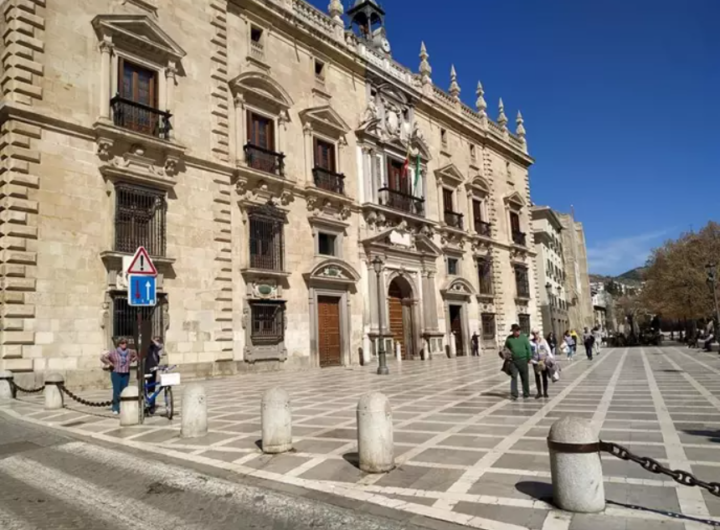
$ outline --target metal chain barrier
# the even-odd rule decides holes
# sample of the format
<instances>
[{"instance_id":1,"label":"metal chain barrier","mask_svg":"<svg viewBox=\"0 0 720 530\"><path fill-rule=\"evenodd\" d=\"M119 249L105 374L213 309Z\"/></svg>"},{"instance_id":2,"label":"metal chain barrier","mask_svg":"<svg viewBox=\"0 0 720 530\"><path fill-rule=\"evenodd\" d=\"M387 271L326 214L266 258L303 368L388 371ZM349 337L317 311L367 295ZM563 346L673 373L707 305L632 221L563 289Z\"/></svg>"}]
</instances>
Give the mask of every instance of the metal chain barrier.
<instances>
[{"instance_id":1,"label":"metal chain barrier","mask_svg":"<svg viewBox=\"0 0 720 530\"><path fill-rule=\"evenodd\" d=\"M714 482L706 482L698 479L688 472L681 470L673 470L663 466L655 460L649 457L640 457L632 453L626 448L615 443L599 441L600 450L608 453L620 459L627 461L631 461L640 465L646 470L652 473L665 475L670 477L677 482L683 485L703 488L711 494L720 498L720 483Z\"/></svg>"},{"instance_id":2,"label":"metal chain barrier","mask_svg":"<svg viewBox=\"0 0 720 530\"><path fill-rule=\"evenodd\" d=\"M59 387L62 392L75 401L81 404L91 407L107 407L113 404L112 400L108 401L99 402L95 402L89 401L78 396L68 390L62 383Z\"/></svg>"},{"instance_id":3,"label":"metal chain barrier","mask_svg":"<svg viewBox=\"0 0 720 530\"><path fill-rule=\"evenodd\" d=\"M14 381L10 381L13 388L14 392L20 391L21 392L29 394L33 394L42 392L44 389L44 385L39 387L35 389L26 389L17 385Z\"/></svg>"}]
</instances>

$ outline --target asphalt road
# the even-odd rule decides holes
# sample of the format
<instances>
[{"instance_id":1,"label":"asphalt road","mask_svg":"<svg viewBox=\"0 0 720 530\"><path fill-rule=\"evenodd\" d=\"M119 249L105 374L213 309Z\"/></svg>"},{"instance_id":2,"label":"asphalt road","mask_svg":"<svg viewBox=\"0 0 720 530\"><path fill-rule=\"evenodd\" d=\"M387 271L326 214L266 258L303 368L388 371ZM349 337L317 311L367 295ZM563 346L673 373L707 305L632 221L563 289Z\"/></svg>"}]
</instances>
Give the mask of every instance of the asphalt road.
<instances>
[{"instance_id":1,"label":"asphalt road","mask_svg":"<svg viewBox=\"0 0 720 530\"><path fill-rule=\"evenodd\" d=\"M0 530L173 530L182 529L203 530L256 529L331 530L338 529L369 530L419 530L460 528L426 519L418 525L415 521L404 521L400 515L386 516L366 513L363 508L341 507L313 499L228 480L199 471L133 454L64 437L54 432L0 415Z\"/></svg>"}]
</instances>

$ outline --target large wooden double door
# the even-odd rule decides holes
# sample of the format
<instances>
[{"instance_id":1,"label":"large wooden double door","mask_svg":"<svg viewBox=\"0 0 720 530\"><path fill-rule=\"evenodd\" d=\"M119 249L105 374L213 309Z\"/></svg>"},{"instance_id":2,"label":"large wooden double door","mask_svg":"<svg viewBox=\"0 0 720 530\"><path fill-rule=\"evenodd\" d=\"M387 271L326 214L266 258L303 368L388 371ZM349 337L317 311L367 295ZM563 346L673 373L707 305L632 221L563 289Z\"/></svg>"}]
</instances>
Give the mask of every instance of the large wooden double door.
<instances>
[{"instance_id":1,"label":"large wooden double door","mask_svg":"<svg viewBox=\"0 0 720 530\"><path fill-rule=\"evenodd\" d=\"M342 363L342 347L340 319L340 298L336 297L322 296L318 296L318 341L319 361L320 367L340 366Z\"/></svg>"},{"instance_id":2,"label":"large wooden double door","mask_svg":"<svg viewBox=\"0 0 720 530\"><path fill-rule=\"evenodd\" d=\"M401 357L406 360L412 359L413 355L412 342L408 343L412 336L412 306L409 299L404 297L401 287L394 281L390 286L388 292L388 311L390 332L395 343L400 345ZM395 352L388 352L393 356Z\"/></svg>"}]
</instances>

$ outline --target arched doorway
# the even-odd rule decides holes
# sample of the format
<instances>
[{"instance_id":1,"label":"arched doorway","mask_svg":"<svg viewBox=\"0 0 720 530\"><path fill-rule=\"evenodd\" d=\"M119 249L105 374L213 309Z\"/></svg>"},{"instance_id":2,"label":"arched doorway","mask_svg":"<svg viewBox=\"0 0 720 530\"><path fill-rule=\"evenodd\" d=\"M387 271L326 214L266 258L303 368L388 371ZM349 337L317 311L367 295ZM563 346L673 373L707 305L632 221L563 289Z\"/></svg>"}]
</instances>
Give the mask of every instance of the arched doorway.
<instances>
[{"instance_id":1,"label":"arched doorway","mask_svg":"<svg viewBox=\"0 0 720 530\"><path fill-rule=\"evenodd\" d=\"M407 280L400 278L396 278L392 280L388 289L388 308L389 326L394 342L400 345L401 355L404 360L409 360L415 358L414 335L414 331L415 325L413 307L412 289Z\"/></svg>"}]
</instances>

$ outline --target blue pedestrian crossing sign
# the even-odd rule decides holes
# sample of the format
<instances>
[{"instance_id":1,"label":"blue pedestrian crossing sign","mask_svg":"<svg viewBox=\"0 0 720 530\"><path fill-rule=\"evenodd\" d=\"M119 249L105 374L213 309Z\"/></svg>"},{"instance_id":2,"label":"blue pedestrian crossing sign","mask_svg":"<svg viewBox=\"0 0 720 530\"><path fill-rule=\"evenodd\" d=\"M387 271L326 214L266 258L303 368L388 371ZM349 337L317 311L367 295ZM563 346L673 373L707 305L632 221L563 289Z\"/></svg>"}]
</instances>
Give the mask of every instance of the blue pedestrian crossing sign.
<instances>
[{"instance_id":1,"label":"blue pedestrian crossing sign","mask_svg":"<svg viewBox=\"0 0 720 530\"><path fill-rule=\"evenodd\" d=\"M157 302L157 297L156 286L157 288L156 276L131 274L133 275L128 275L128 303L130 306L149 307L155 306Z\"/></svg>"}]
</instances>

